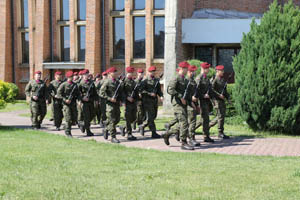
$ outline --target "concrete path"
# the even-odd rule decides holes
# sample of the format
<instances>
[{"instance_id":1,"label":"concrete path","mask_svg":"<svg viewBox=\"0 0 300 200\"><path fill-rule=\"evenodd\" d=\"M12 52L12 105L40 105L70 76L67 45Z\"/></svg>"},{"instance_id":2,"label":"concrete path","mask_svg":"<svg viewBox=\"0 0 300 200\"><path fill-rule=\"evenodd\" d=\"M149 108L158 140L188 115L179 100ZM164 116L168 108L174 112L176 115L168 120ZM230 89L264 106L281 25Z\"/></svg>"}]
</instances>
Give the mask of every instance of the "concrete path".
<instances>
[{"instance_id":1,"label":"concrete path","mask_svg":"<svg viewBox=\"0 0 300 200\"><path fill-rule=\"evenodd\" d=\"M203 137L198 135L195 138L201 143L201 147L192 152L209 152L225 154L246 155L260 155L283 156L300 156L300 139L296 138L266 138L244 137L233 137L228 140L221 140L213 137L216 142L212 144L203 143ZM134 147L167 151L171 151L182 152L180 145L174 138L170 138L170 146L166 146L163 141L163 139L151 139L151 132L146 132L144 137L134 131L134 135L139 139L135 141L128 141L120 135L116 136L121 142L121 144L129 147ZM21 128L30 128L31 122L29 117L18 116L25 111L17 111L19 112L0 113L0 125ZM77 138L86 140L93 139L99 142L111 142L103 139L102 130L99 126L92 125L91 131L96 135L92 137L87 137L81 133L77 126L73 126L72 134L74 138ZM64 130L56 131L53 123L46 119L45 119L41 130L48 133L64 135Z\"/></svg>"}]
</instances>

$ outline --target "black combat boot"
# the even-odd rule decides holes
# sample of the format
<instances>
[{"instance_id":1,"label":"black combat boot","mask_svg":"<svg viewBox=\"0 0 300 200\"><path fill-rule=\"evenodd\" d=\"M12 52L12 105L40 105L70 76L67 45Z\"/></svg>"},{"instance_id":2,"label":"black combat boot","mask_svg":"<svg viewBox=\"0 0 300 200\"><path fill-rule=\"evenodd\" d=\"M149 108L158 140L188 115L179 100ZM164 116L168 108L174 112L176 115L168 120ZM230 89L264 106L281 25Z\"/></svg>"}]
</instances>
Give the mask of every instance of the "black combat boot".
<instances>
[{"instance_id":1,"label":"black combat boot","mask_svg":"<svg viewBox=\"0 0 300 200\"><path fill-rule=\"evenodd\" d=\"M214 143L214 141L215 140L211 139L208 135L204 137L204 142L210 143Z\"/></svg>"},{"instance_id":2,"label":"black combat boot","mask_svg":"<svg viewBox=\"0 0 300 200\"><path fill-rule=\"evenodd\" d=\"M82 133L85 133L85 126L81 123L78 124L78 125Z\"/></svg>"},{"instance_id":3,"label":"black combat boot","mask_svg":"<svg viewBox=\"0 0 300 200\"><path fill-rule=\"evenodd\" d=\"M125 134L125 127L120 125L119 127L121 132L121 134L124 138Z\"/></svg>"},{"instance_id":4,"label":"black combat boot","mask_svg":"<svg viewBox=\"0 0 300 200\"><path fill-rule=\"evenodd\" d=\"M99 123L100 128L104 128L104 124L101 120Z\"/></svg>"},{"instance_id":5,"label":"black combat boot","mask_svg":"<svg viewBox=\"0 0 300 200\"><path fill-rule=\"evenodd\" d=\"M95 135L91 132L90 128L86 128L87 137L88 136L93 136Z\"/></svg>"},{"instance_id":6,"label":"black combat boot","mask_svg":"<svg viewBox=\"0 0 300 200\"><path fill-rule=\"evenodd\" d=\"M137 123L135 121L133 124L133 130L136 130L137 127Z\"/></svg>"},{"instance_id":7,"label":"black combat boot","mask_svg":"<svg viewBox=\"0 0 300 200\"><path fill-rule=\"evenodd\" d=\"M72 137L72 135L70 131L65 131L65 135L69 137Z\"/></svg>"},{"instance_id":8,"label":"black combat boot","mask_svg":"<svg viewBox=\"0 0 300 200\"><path fill-rule=\"evenodd\" d=\"M182 143L181 149L184 150L194 150L194 147L189 145L186 140L183 140Z\"/></svg>"},{"instance_id":9,"label":"black combat boot","mask_svg":"<svg viewBox=\"0 0 300 200\"><path fill-rule=\"evenodd\" d=\"M131 140L132 141L138 139L130 133L129 133L127 137L127 140Z\"/></svg>"},{"instance_id":10,"label":"black combat boot","mask_svg":"<svg viewBox=\"0 0 300 200\"><path fill-rule=\"evenodd\" d=\"M60 131L60 127L56 127L56 131Z\"/></svg>"},{"instance_id":11,"label":"black combat boot","mask_svg":"<svg viewBox=\"0 0 300 200\"><path fill-rule=\"evenodd\" d=\"M162 136L164 140L164 142L166 145L170 145L169 140L169 136L170 138L168 131L166 131Z\"/></svg>"},{"instance_id":12,"label":"black combat boot","mask_svg":"<svg viewBox=\"0 0 300 200\"><path fill-rule=\"evenodd\" d=\"M139 131L142 136L144 136L144 126L142 125L139 126Z\"/></svg>"},{"instance_id":13,"label":"black combat boot","mask_svg":"<svg viewBox=\"0 0 300 200\"><path fill-rule=\"evenodd\" d=\"M189 144L192 146L197 147L195 146L200 146L200 143L195 140L195 136L192 136L190 140L189 139Z\"/></svg>"},{"instance_id":14,"label":"black combat boot","mask_svg":"<svg viewBox=\"0 0 300 200\"><path fill-rule=\"evenodd\" d=\"M120 143L120 142L116 137L112 137L111 139L111 143Z\"/></svg>"},{"instance_id":15,"label":"black combat boot","mask_svg":"<svg viewBox=\"0 0 300 200\"><path fill-rule=\"evenodd\" d=\"M164 126L167 132L168 130L169 132L170 126L168 123L165 123Z\"/></svg>"},{"instance_id":16,"label":"black combat boot","mask_svg":"<svg viewBox=\"0 0 300 200\"><path fill-rule=\"evenodd\" d=\"M152 131L152 136L150 137L155 138L161 138L161 136L154 131Z\"/></svg>"},{"instance_id":17,"label":"black combat boot","mask_svg":"<svg viewBox=\"0 0 300 200\"><path fill-rule=\"evenodd\" d=\"M105 140L109 139L108 138L108 131L105 127L103 130L103 135Z\"/></svg>"},{"instance_id":18,"label":"black combat boot","mask_svg":"<svg viewBox=\"0 0 300 200\"><path fill-rule=\"evenodd\" d=\"M180 141L180 136L179 132L175 134L175 138L179 143Z\"/></svg>"},{"instance_id":19,"label":"black combat boot","mask_svg":"<svg viewBox=\"0 0 300 200\"><path fill-rule=\"evenodd\" d=\"M222 132L218 134L218 138L225 139L230 139L230 137L226 135Z\"/></svg>"}]
</instances>

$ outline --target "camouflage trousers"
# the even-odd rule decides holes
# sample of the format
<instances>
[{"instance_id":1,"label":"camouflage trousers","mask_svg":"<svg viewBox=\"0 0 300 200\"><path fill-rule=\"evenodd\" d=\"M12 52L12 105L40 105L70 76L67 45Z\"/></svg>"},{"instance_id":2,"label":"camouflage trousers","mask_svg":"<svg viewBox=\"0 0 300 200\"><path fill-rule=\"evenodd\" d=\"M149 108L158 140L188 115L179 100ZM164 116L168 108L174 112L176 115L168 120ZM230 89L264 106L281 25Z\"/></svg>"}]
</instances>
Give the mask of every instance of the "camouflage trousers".
<instances>
[{"instance_id":1,"label":"camouflage trousers","mask_svg":"<svg viewBox=\"0 0 300 200\"><path fill-rule=\"evenodd\" d=\"M54 125L57 127L60 127L62 123L63 115L63 105L61 100L59 100L53 99L52 102L51 106L52 116L54 121Z\"/></svg>"},{"instance_id":2,"label":"camouflage trousers","mask_svg":"<svg viewBox=\"0 0 300 200\"><path fill-rule=\"evenodd\" d=\"M95 115L94 108L94 102L82 102L82 111L81 116L83 120L83 124L82 123L82 121L80 121L81 125L83 125L87 131L89 129L91 124L90 124Z\"/></svg>"},{"instance_id":3,"label":"camouflage trousers","mask_svg":"<svg viewBox=\"0 0 300 200\"><path fill-rule=\"evenodd\" d=\"M125 112L126 128L126 133L128 134L132 134L132 129L131 125L137 118L137 108L136 103L132 103L126 102Z\"/></svg>"},{"instance_id":4,"label":"camouflage trousers","mask_svg":"<svg viewBox=\"0 0 300 200\"><path fill-rule=\"evenodd\" d=\"M120 121L120 104L118 103L108 103L106 107L106 115L107 117L106 128L108 132L112 137L116 137L116 126Z\"/></svg>"},{"instance_id":5,"label":"camouflage trousers","mask_svg":"<svg viewBox=\"0 0 300 200\"><path fill-rule=\"evenodd\" d=\"M142 101L138 101L137 106L137 117L136 121L138 125L142 125L145 119L145 114L143 106Z\"/></svg>"},{"instance_id":6,"label":"camouflage trousers","mask_svg":"<svg viewBox=\"0 0 300 200\"><path fill-rule=\"evenodd\" d=\"M65 121L65 131L69 133L71 132L71 128L73 121L77 114L76 114L77 112L76 103L72 103L68 105L66 104L63 105L63 113Z\"/></svg>"},{"instance_id":7,"label":"camouflage trousers","mask_svg":"<svg viewBox=\"0 0 300 200\"><path fill-rule=\"evenodd\" d=\"M156 132L156 126L154 120L156 119L157 115L158 107L157 98L151 98L153 99L149 99L143 100L143 106L145 113L146 120L143 124L144 127L148 126L151 132Z\"/></svg>"},{"instance_id":8,"label":"camouflage trousers","mask_svg":"<svg viewBox=\"0 0 300 200\"><path fill-rule=\"evenodd\" d=\"M176 108L176 111L174 112L175 118L170 122L174 125L173 126L170 130L168 134L169 136L173 134L180 134L180 137L181 141L186 141L187 137L189 136L188 132L189 126L188 121L188 117L187 108L182 106L181 109L178 105Z\"/></svg>"},{"instance_id":9,"label":"camouflage trousers","mask_svg":"<svg viewBox=\"0 0 300 200\"><path fill-rule=\"evenodd\" d=\"M42 122L46 114L47 110L46 102L44 101L31 101L30 103L31 119L33 128L34 127L36 127L42 124Z\"/></svg>"},{"instance_id":10,"label":"camouflage trousers","mask_svg":"<svg viewBox=\"0 0 300 200\"><path fill-rule=\"evenodd\" d=\"M218 129L219 133L223 133L224 131L224 123L226 112L226 106L225 101L221 100L217 100L213 101L215 102L215 107L217 116L211 121L210 120L209 126L212 127L216 125L217 123L218 125Z\"/></svg>"}]
</instances>

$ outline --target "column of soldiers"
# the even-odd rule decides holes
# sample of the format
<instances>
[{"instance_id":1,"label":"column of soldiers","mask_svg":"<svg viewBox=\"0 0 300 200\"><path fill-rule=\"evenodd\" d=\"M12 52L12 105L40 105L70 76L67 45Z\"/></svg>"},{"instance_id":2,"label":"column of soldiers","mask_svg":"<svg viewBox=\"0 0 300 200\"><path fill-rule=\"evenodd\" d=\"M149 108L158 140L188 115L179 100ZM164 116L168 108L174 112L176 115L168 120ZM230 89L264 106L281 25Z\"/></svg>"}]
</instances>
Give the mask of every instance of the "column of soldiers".
<instances>
[{"instance_id":1,"label":"column of soldiers","mask_svg":"<svg viewBox=\"0 0 300 200\"><path fill-rule=\"evenodd\" d=\"M106 141L110 135L112 144L121 142L117 139L117 126L120 122L121 106L125 106L125 118L126 124L124 128L120 126L121 134L129 140L136 140L137 138L132 134L137 125L141 135L144 136L146 126L151 132L151 138L161 138L156 129L155 121L158 111L158 103L159 99L163 102L163 94L161 90L160 77L156 77L156 66L149 67L145 76L143 69L137 69L137 77L134 76L136 69L130 66L126 68L126 76L117 76L117 68L111 67L101 74L96 74L94 79L87 69L80 71L79 73L70 71L65 73L66 80L63 81L61 71L55 72L55 80L51 81L47 88L46 81L41 80L41 71L35 72L35 79L30 81L26 87L26 94L30 99L30 104L32 128L39 129L46 114L46 104L51 103L52 114L54 123L56 130L60 130L63 117L65 121L64 129L67 136L72 136L71 132L72 126L77 124L82 133L86 133L87 136L93 136L91 129L91 123L93 118L103 131L103 135ZM196 129L203 125L204 142L214 143L214 140L210 136L209 129L218 123L219 137L225 139L230 138L224 134L225 100L229 100L229 96L226 90L226 83L223 78L224 72L224 66L216 66L216 77L211 80L207 77L210 66L208 63L201 63L201 74L195 79L196 66L192 66L185 62L180 62L177 71L177 75L168 85L168 94L171 95L171 100L174 110L174 119L165 125L167 131L163 134L163 138L166 145L170 144L169 137L175 133L176 139L182 143L181 148L185 150L193 150L195 146L200 146L200 143L196 141L195 136ZM209 117L212 101L217 111L217 117L210 122ZM200 121L196 121L199 113L201 117Z\"/></svg>"}]
</instances>

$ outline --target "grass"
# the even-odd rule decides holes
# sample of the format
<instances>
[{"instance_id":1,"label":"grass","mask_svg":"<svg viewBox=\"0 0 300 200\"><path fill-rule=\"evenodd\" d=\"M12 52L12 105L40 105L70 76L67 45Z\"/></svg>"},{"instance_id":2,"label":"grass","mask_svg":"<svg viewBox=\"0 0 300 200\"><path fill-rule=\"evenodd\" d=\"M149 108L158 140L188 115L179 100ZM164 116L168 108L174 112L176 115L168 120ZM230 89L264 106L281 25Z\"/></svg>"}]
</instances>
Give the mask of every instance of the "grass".
<instances>
[{"instance_id":1,"label":"grass","mask_svg":"<svg viewBox=\"0 0 300 200\"><path fill-rule=\"evenodd\" d=\"M29 109L29 105L27 104L25 100L18 100L14 103L8 103L4 109L0 109L0 112L10 112L14 111L25 110Z\"/></svg>"},{"instance_id":2,"label":"grass","mask_svg":"<svg viewBox=\"0 0 300 200\"><path fill-rule=\"evenodd\" d=\"M300 176L299 157L281 157L236 156L213 154L163 152L133 148L128 148L123 146L78 140L31 130L22 130L0 127L0 199L131 199L241 199L246 200L251 199L300 199L300 194L299 190Z\"/></svg>"}]
</instances>

